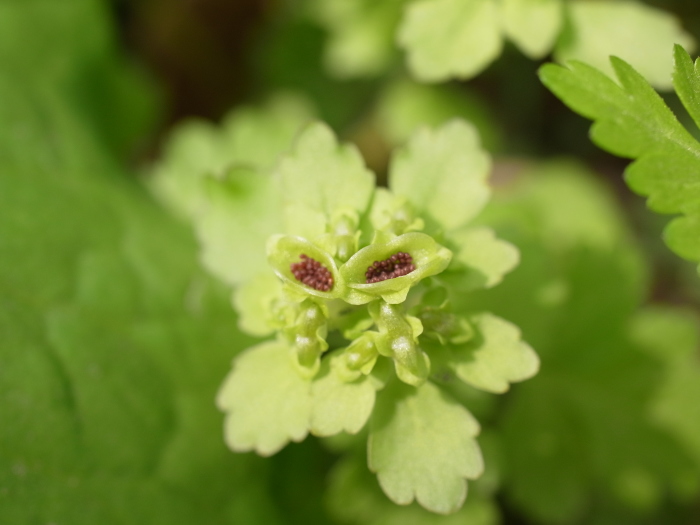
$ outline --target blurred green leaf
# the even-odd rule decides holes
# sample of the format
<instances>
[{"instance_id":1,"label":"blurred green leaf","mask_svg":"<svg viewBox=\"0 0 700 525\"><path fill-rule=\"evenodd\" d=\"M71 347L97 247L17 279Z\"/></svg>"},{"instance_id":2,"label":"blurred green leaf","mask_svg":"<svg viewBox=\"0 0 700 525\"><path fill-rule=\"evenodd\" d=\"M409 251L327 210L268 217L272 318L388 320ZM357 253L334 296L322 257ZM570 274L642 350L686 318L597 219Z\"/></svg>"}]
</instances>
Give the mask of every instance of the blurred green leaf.
<instances>
[{"instance_id":1,"label":"blurred green leaf","mask_svg":"<svg viewBox=\"0 0 700 525\"><path fill-rule=\"evenodd\" d=\"M491 0L415 0L408 5L397 34L398 43L406 50L409 68L417 79L428 82L442 81L451 77L469 78L479 73L500 54L502 46L500 31L500 23L496 3Z\"/></svg>"},{"instance_id":2,"label":"blurred green leaf","mask_svg":"<svg viewBox=\"0 0 700 525\"><path fill-rule=\"evenodd\" d=\"M386 498L376 481L360 458L349 456L338 462L330 473L330 483L327 495L327 505L331 513L339 522L360 525L457 525L467 523L471 525L495 525L500 523L499 514L495 505L488 499L480 498L478 494L471 494L463 507L455 513L445 516L436 515L423 509L415 502L407 506L398 506Z\"/></svg>"},{"instance_id":3,"label":"blurred green leaf","mask_svg":"<svg viewBox=\"0 0 700 525\"><path fill-rule=\"evenodd\" d=\"M419 213L435 221L442 227L448 230L457 228L466 224L480 212L490 197L490 191L487 182L491 166L490 158L481 148L478 133L472 125L462 121L454 120L435 130L424 128L417 130L406 146L395 153L390 170L390 188L398 195L406 197Z\"/></svg>"},{"instance_id":4,"label":"blurred green leaf","mask_svg":"<svg viewBox=\"0 0 700 525\"><path fill-rule=\"evenodd\" d=\"M500 7L505 34L513 41L524 54L533 59L540 59L549 53L559 35L563 22L564 6L562 0L505 0Z\"/></svg>"},{"instance_id":5,"label":"blurred green leaf","mask_svg":"<svg viewBox=\"0 0 700 525\"><path fill-rule=\"evenodd\" d=\"M607 2L598 0L569 2L567 12L568 24L556 48L555 55L558 62L573 60L584 62L610 75L614 72L610 65L609 56L613 55L627 62L654 86L660 89L670 89L672 68L668 56L674 44L678 44L690 50L694 47L693 38L683 30L677 17L668 12L648 6L636 1Z\"/></svg>"},{"instance_id":6,"label":"blurred green leaf","mask_svg":"<svg viewBox=\"0 0 700 525\"><path fill-rule=\"evenodd\" d=\"M298 138L291 153L282 160L277 171L281 181L286 232L291 234L313 239L326 232L326 224L330 222L338 212L353 212L359 215L364 212L368 205L374 188L374 175L365 168L361 155L353 145L339 145L332 131L325 124L315 123L306 128Z\"/></svg>"}]
</instances>

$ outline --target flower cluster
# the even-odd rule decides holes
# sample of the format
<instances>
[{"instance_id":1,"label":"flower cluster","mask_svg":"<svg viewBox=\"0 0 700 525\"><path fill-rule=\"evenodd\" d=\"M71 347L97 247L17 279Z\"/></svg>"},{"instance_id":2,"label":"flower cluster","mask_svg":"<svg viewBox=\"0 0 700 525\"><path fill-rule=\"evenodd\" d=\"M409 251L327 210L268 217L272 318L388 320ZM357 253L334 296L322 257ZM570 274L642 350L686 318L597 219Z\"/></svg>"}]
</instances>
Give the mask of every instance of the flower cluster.
<instances>
[{"instance_id":1,"label":"flower cluster","mask_svg":"<svg viewBox=\"0 0 700 525\"><path fill-rule=\"evenodd\" d=\"M389 189L377 188L355 147L338 144L331 131L323 124L308 125L272 173L257 173L245 166L232 166L225 174L207 178L194 224L203 249L203 261L212 271L235 287L234 300L242 328L256 336L275 336L239 354L218 396L218 406L226 413L225 438L232 450L273 454L290 441L302 441L309 432L318 436L357 433L369 423L369 464L387 495L399 504L416 500L434 512L449 513L460 507L466 495L466 480L480 476L484 466L475 438L480 426L465 407L449 396L444 386L458 380L488 392L503 393L511 382L527 379L537 371L539 359L512 324L485 312L454 311L452 297L476 288L495 286L518 262L518 250L483 226L469 225L488 202L489 157L481 149L474 127L455 120L436 130L422 129L392 159Z\"/></svg>"}]
</instances>

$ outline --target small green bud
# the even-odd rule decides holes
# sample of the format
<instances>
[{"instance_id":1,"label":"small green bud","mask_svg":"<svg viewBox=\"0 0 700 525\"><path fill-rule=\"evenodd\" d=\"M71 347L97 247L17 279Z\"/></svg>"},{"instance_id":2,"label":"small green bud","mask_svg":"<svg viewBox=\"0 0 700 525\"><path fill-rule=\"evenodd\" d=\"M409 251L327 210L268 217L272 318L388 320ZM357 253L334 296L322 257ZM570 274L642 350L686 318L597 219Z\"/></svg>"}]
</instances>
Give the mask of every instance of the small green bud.
<instances>
[{"instance_id":1,"label":"small green bud","mask_svg":"<svg viewBox=\"0 0 700 525\"><path fill-rule=\"evenodd\" d=\"M306 300L300 306L296 322L292 327L288 328L285 332L292 346L294 364L300 374L306 378L312 378L317 374L320 367L320 355L328 349L328 345L325 339L327 334L327 318L322 307L311 300Z\"/></svg>"},{"instance_id":2,"label":"small green bud","mask_svg":"<svg viewBox=\"0 0 700 525\"><path fill-rule=\"evenodd\" d=\"M414 317L404 315L398 306L381 301L369 304L369 310L379 330L380 335L376 337L376 345L379 353L394 360L396 373L401 381L414 386L418 386L425 382L430 372L430 360L418 345L418 338L423 329L420 320Z\"/></svg>"}]
</instances>

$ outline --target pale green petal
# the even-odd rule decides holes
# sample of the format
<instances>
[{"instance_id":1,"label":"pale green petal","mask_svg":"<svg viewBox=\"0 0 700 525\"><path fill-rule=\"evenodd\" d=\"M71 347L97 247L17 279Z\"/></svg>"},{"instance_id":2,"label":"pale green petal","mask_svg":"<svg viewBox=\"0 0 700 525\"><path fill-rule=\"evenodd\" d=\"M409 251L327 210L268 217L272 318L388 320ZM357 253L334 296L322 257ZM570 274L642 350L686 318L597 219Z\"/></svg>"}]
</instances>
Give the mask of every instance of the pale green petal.
<instances>
[{"instance_id":1,"label":"pale green petal","mask_svg":"<svg viewBox=\"0 0 700 525\"><path fill-rule=\"evenodd\" d=\"M337 211L351 210L360 214L367 208L374 188L374 175L365 168L363 159L354 145L339 145L332 131L323 123L314 123L306 128L295 143L293 151L280 162L277 172L280 178L282 190L286 232L312 240L326 232L326 226Z\"/></svg>"},{"instance_id":2,"label":"pale green petal","mask_svg":"<svg viewBox=\"0 0 700 525\"><path fill-rule=\"evenodd\" d=\"M660 89L670 89L673 85L671 79L673 67L670 59L674 43L691 50L694 46L692 37L683 30L678 19L671 13L645 5L641 2L623 1L618 2L598 1L588 2L571 2L568 10L570 29L565 32L556 50L556 59L561 62L575 59L591 65L611 75L613 71L609 61L609 56L614 55L628 62L653 85Z\"/></svg>"},{"instance_id":3,"label":"pale green petal","mask_svg":"<svg viewBox=\"0 0 700 525\"><path fill-rule=\"evenodd\" d=\"M236 167L229 170L223 179L206 178L206 206L195 216L195 230L201 246L201 256L203 264L215 275L230 285L236 285L246 281L267 267L265 244L269 236L281 230L280 201L279 188L271 178L244 167Z\"/></svg>"},{"instance_id":4,"label":"pale green petal","mask_svg":"<svg viewBox=\"0 0 700 525\"><path fill-rule=\"evenodd\" d=\"M431 82L446 80L452 77L465 79L475 76L493 61L501 53L502 43L497 5L493 0L416 0L407 6L398 33L398 43L407 53L407 59L410 70L419 80Z\"/></svg>"},{"instance_id":5,"label":"pale green petal","mask_svg":"<svg viewBox=\"0 0 700 525\"><path fill-rule=\"evenodd\" d=\"M527 379L535 375L539 369L539 358L529 345L521 340L519 329L511 323L491 314L485 313L474 317L472 321L477 330L478 336L464 346L456 347L452 355L451 365L459 378L477 388L494 393L502 393L507 391L511 383Z\"/></svg>"},{"instance_id":6,"label":"pale green petal","mask_svg":"<svg viewBox=\"0 0 700 525\"><path fill-rule=\"evenodd\" d=\"M431 218L447 229L454 229L467 223L478 214L489 200L490 192L487 181L491 166L490 157L481 148L478 133L473 126L463 121L454 120L435 130L423 128L416 132L406 146L395 153L390 167L390 187L397 195L404 196L426 219Z\"/></svg>"},{"instance_id":7,"label":"pale green petal","mask_svg":"<svg viewBox=\"0 0 700 525\"><path fill-rule=\"evenodd\" d=\"M501 16L505 33L518 47L524 54L533 59L540 59L550 52L562 28L564 16L562 0L503 0L501 7Z\"/></svg>"},{"instance_id":8,"label":"pale green petal","mask_svg":"<svg viewBox=\"0 0 700 525\"><path fill-rule=\"evenodd\" d=\"M268 456L277 452L290 441L300 442L306 437L312 406L309 381L302 378L293 367L290 347L283 343L275 341L260 344L245 351L234 360L233 367L217 396L217 407L226 412L225 431L225 441L232 450L242 452L254 450L260 455Z\"/></svg>"},{"instance_id":9,"label":"pale green petal","mask_svg":"<svg viewBox=\"0 0 700 525\"><path fill-rule=\"evenodd\" d=\"M482 474L483 462L479 446L474 438L479 432L479 424L468 411L430 382L416 388L397 383L380 393L372 420L368 445L368 460L370 469L377 474L382 490L397 504L406 505L415 500L428 510L443 514L454 512L463 504L467 493L466 479L474 479Z\"/></svg>"},{"instance_id":10,"label":"pale green petal","mask_svg":"<svg viewBox=\"0 0 700 525\"><path fill-rule=\"evenodd\" d=\"M317 436L331 436L344 431L350 434L355 434L361 430L369 418L374 406L377 383L367 376L362 375L355 381L347 382L337 375L331 365L332 360L342 358L342 350L323 359L320 372L313 382L311 388L312 399L313 403L310 422L310 431Z\"/></svg>"},{"instance_id":11,"label":"pale green petal","mask_svg":"<svg viewBox=\"0 0 700 525\"><path fill-rule=\"evenodd\" d=\"M493 230L486 227L476 227L453 233L450 237L460 248L454 260L467 266L466 275L460 279L459 286L465 288L490 288L501 282L504 276L518 265L520 259L518 249L510 243L497 238Z\"/></svg>"}]
</instances>

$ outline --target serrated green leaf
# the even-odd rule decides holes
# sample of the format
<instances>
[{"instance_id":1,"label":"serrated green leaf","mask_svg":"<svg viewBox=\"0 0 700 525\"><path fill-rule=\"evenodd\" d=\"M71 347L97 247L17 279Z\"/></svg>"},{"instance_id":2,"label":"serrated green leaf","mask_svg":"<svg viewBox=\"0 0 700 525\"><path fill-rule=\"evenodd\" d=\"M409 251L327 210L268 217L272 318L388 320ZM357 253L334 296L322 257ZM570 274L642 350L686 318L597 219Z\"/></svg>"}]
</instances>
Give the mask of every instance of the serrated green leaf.
<instances>
[{"instance_id":1,"label":"serrated green leaf","mask_svg":"<svg viewBox=\"0 0 700 525\"><path fill-rule=\"evenodd\" d=\"M367 208L374 188L374 175L365 168L361 155L353 145L339 145L332 131L324 124L316 123L307 127L298 138L291 153L283 158L277 169L281 184L286 232L312 240L326 232L326 226L336 213L348 210L360 214Z\"/></svg>"},{"instance_id":2,"label":"serrated green leaf","mask_svg":"<svg viewBox=\"0 0 700 525\"><path fill-rule=\"evenodd\" d=\"M474 479L483 473L483 463L481 453L474 438L479 432L479 425L466 409L447 396L436 386L428 382L417 388L411 387L397 382L380 393L372 419L368 447L369 468L377 474L382 489L395 503L405 505L415 500L425 508L437 513L446 514L456 511L463 504L467 491L466 479Z\"/></svg>"},{"instance_id":3,"label":"serrated green leaf","mask_svg":"<svg viewBox=\"0 0 700 525\"><path fill-rule=\"evenodd\" d=\"M504 0L500 6L502 21L505 33L518 47L524 54L533 59L541 58L550 52L561 30L564 15L563 4L561 0Z\"/></svg>"},{"instance_id":4,"label":"serrated green leaf","mask_svg":"<svg viewBox=\"0 0 700 525\"><path fill-rule=\"evenodd\" d=\"M310 382L299 375L292 364L291 348L281 342L267 342L248 349L237 357L230 372L217 396L217 407L226 412L225 435L226 442L233 451L248 451L255 450L258 454L266 456L276 453L290 441L301 441L306 437L312 408L312 400L310 392Z\"/></svg>"},{"instance_id":5,"label":"serrated green leaf","mask_svg":"<svg viewBox=\"0 0 700 525\"><path fill-rule=\"evenodd\" d=\"M405 49L410 70L421 81L432 82L446 80L451 77L466 79L476 75L500 54L502 46L500 23L496 3L492 0L415 0L407 6L399 28L397 37L399 45Z\"/></svg>"},{"instance_id":6,"label":"serrated green leaf","mask_svg":"<svg viewBox=\"0 0 700 525\"><path fill-rule=\"evenodd\" d=\"M459 378L477 388L495 393L507 392L511 383L527 379L535 375L539 369L539 359L531 347L521 340L519 329L513 324L491 314L486 313L473 317L472 320L478 335L465 345L454 348L450 364Z\"/></svg>"},{"instance_id":7,"label":"serrated green leaf","mask_svg":"<svg viewBox=\"0 0 700 525\"><path fill-rule=\"evenodd\" d=\"M280 231L282 227L282 219L279 208L280 196L279 187L273 179L249 168L235 167L228 170L222 180L209 177L205 180L206 203L197 215L194 223L195 231L200 242L202 263L215 275L232 286L245 282L267 267L265 244L269 236Z\"/></svg>"},{"instance_id":8,"label":"serrated green leaf","mask_svg":"<svg viewBox=\"0 0 700 525\"><path fill-rule=\"evenodd\" d=\"M698 171L700 164L700 144L683 128L669 109L638 72L622 60L612 57L610 61L621 84L616 84L592 67L572 61L567 68L547 64L540 71L542 81L571 108L596 121L591 132L593 140L601 147L618 155L638 159L628 167L625 174L627 182L633 190L649 197L648 204L653 210L663 213L677 213L696 214L699 208ZM669 229L667 235L669 245L680 255L698 259L697 240L693 233L692 217L675 222L676 231ZM680 83L684 63L685 51L676 47L677 70L676 83Z\"/></svg>"},{"instance_id":9,"label":"serrated green leaf","mask_svg":"<svg viewBox=\"0 0 700 525\"><path fill-rule=\"evenodd\" d=\"M490 190L486 181L491 168L490 158L481 148L478 134L475 128L466 122L454 120L435 130L424 128L416 132L405 148L397 151L392 159L390 171L390 187L398 195L406 197L419 213L435 221L446 229L454 229L467 223L481 211L490 197Z\"/></svg>"},{"instance_id":10,"label":"serrated green leaf","mask_svg":"<svg viewBox=\"0 0 700 525\"><path fill-rule=\"evenodd\" d=\"M670 89L672 69L668 60L668 54L674 44L678 43L688 49L693 48L693 39L687 32L683 31L677 18L668 12L648 6L638 2L626 1L613 2L597 1L569 2L568 13L570 28L562 35L555 54L558 61L579 60L600 69L609 74L613 72L607 59L611 55L617 56L629 63L647 79L651 84L660 89ZM620 30L620 24L624 24L624 30Z\"/></svg>"},{"instance_id":11,"label":"serrated green leaf","mask_svg":"<svg viewBox=\"0 0 700 525\"><path fill-rule=\"evenodd\" d=\"M484 227L475 227L452 233L450 238L458 247L454 261L467 266L466 275L454 283L461 288L490 288L500 283L506 274L512 270L518 265L520 258L517 248L510 243L496 238L494 230Z\"/></svg>"},{"instance_id":12,"label":"serrated green leaf","mask_svg":"<svg viewBox=\"0 0 700 525\"><path fill-rule=\"evenodd\" d=\"M700 61L696 59L695 64L682 46L676 44L674 47L674 54L675 68L673 74L673 85L677 94L696 125L700 127Z\"/></svg>"},{"instance_id":13,"label":"serrated green leaf","mask_svg":"<svg viewBox=\"0 0 700 525\"><path fill-rule=\"evenodd\" d=\"M316 436L330 436L343 432L355 434L361 430L371 415L375 400L375 393L379 385L369 377L364 375L352 382L346 382L335 373L331 362L343 356L337 352L330 355L323 360L319 374L314 380L311 387L312 403L312 409L310 419L310 431Z\"/></svg>"}]
</instances>

